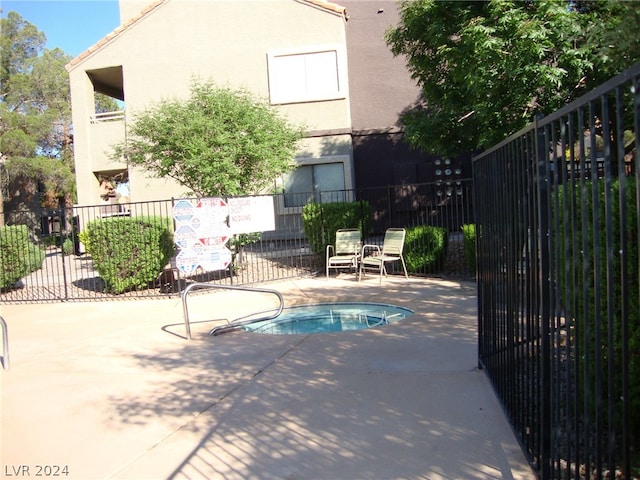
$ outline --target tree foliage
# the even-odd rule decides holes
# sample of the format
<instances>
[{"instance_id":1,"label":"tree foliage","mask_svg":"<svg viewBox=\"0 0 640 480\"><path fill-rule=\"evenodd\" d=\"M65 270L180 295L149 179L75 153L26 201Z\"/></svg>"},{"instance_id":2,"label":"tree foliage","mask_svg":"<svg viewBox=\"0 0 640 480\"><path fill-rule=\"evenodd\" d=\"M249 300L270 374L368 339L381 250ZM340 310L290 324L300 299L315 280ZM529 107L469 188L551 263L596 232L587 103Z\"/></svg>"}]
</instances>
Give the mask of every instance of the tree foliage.
<instances>
[{"instance_id":1,"label":"tree foliage","mask_svg":"<svg viewBox=\"0 0 640 480\"><path fill-rule=\"evenodd\" d=\"M15 12L9 12L6 18L0 19L0 80L0 152L6 168L0 177L0 183L22 185L26 182L45 187L43 206L57 207L59 197L70 197L74 187L72 169L73 161L69 80L64 66L72 58L59 49L49 50L44 48L46 39L45 35ZM12 197L4 199L0 195L0 200L12 201Z\"/></svg>"},{"instance_id":2,"label":"tree foliage","mask_svg":"<svg viewBox=\"0 0 640 480\"><path fill-rule=\"evenodd\" d=\"M129 137L126 143L117 146L114 153L118 156L125 155L130 163L141 167L159 177L169 177L201 196L238 195L257 193L272 185L275 178L293 168L293 161L297 145L304 135L302 127L291 124L266 102L257 98L247 91L218 87L210 82L194 81L191 86L191 96L186 100L164 100L137 115L129 129Z\"/></svg>"},{"instance_id":3,"label":"tree foliage","mask_svg":"<svg viewBox=\"0 0 640 480\"><path fill-rule=\"evenodd\" d=\"M31 139L27 145L29 152L25 151L25 145L21 145L18 153L10 148L19 146L11 143L3 144L3 153L10 156L16 154L33 157L40 155L50 158L71 157L71 142L69 136L71 117L69 85L68 76L64 67L71 58L59 49L49 50L44 48L45 36L35 26L24 20L16 12L9 12L7 18L1 19L2 33L0 37L2 60L1 112L2 120L0 134L16 137L16 129Z\"/></svg>"},{"instance_id":4,"label":"tree foliage","mask_svg":"<svg viewBox=\"0 0 640 480\"><path fill-rule=\"evenodd\" d=\"M400 5L400 23L387 31L386 40L394 54L406 56L410 72L422 90L422 99L419 104L403 113L402 120L408 142L436 154L453 155L466 151L477 151L496 143L530 123L536 114L548 114L585 92L638 59L638 34L637 25L639 4L632 2L571 2L556 0L516 1L494 0L479 2L465 1L405 0Z\"/></svg>"},{"instance_id":5,"label":"tree foliage","mask_svg":"<svg viewBox=\"0 0 640 480\"><path fill-rule=\"evenodd\" d=\"M42 156L32 158L13 157L7 161L7 169L11 178L36 179L43 189L42 206L58 208L57 200L61 193L67 193L75 191L75 177L68 167L59 161L50 159Z\"/></svg>"},{"instance_id":6,"label":"tree foliage","mask_svg":"<svg viewBox=\"0 0 640 480\"><path fill-rule=\"evenodd\" d=\"M44 33L38 31L37 27L24 20L15 12L9 12L6 19L1 19L0 24L1 28L0 45L1 50L0 61L1 68L0 73L0 81L4 86L8 85L11 79L26 73L27 66L32 59L36 58L43 48L46 40Z\"/></svg>"}]
</instances>

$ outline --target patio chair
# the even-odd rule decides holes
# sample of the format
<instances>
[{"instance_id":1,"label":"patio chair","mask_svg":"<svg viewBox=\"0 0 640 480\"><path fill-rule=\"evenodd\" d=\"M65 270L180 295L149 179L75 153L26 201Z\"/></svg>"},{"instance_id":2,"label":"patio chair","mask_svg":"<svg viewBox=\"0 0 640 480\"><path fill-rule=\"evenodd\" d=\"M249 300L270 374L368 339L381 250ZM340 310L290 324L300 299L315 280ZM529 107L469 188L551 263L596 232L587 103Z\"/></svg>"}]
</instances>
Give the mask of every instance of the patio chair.
<instances>
[{"instance_id":1,"label":"patio chair","mask_svg":"<svg viewBox=\"0 0 640 480\"><path fill-rule=\"evenodd\" d=\"M360 281L364 270L365 274L367 269L375 269L379 275L379 283L381 283L383 274L386 276L386 264L401 261L404 272L405 278L409 278L408 277L405 261L402 254L404 245L406 232L404 228L388 228L385 233L382 248L377 245L364 245L362 250L358 280ZM373 252L367 256L367 251Z\"/></svg>"},{"instance_id":2,"label":"patio chair","mask_svg":"<svg viewBox=\"0 0 640 480\"><path fill-rule=\"evenodd\" d=\"M326 276L328 277L331 268L338 269L348 267L354 269L354 273L357 273L358 260L360 255L361 241L361 232L357 229L340 229L336 231L335 245L327 245L326 254Z\"/></svg>"}]
</instances>

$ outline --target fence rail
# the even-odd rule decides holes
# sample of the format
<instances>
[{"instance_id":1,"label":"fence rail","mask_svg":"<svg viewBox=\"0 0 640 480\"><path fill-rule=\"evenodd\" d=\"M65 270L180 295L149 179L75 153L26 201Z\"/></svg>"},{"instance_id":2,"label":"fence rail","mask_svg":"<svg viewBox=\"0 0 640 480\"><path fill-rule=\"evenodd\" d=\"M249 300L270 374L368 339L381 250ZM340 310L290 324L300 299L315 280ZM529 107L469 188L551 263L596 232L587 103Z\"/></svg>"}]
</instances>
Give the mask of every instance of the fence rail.
<instances>
[{"instance_id":1,"label":"fence rail","mask_svg":"<svg viewBox=\"0 0 640 480\"><path fill-rule=\"evenodd\" d=\"M637 148L640 132L640 63L633 68L550 116L540 119L500 144L473 159L474 191L475 203L479 321L479 360L486 370L525 449L542 479L640 478L640 261L638 256L640 188L640 173L637 167Z\"/></svg>"},{"instance_id":2,"label":"fence rail","mask_svg":"<svg viewBox=\"0 0 640 480\"><path fill-rule=\"evenodd\" d=\"M90 253L86 252L81 241L82 233L90 222L123 217L157 217L172 219L175 200L119 204L115 203L50 210L11 212L0 218L0 225L23 226L32 246L22 256L37 265L14 281L0 279L0 302L29 302L97 300L178 295L189 283L208 282L223 285L252 285L323 272L324 252L314 251L314 246L323 245L329 232L306 233L300 207L288 207L286 201L292 200L292 194L272 195L275 215L275 230L263 232L241 245L243 238L235 237L230 243L233 253L233 262L226 269L207 272L200 269L187 275L176 268L175 257L150 285L130 289L118 295L105 292L105 281ZM460 230L462 224L471 223L471 180L458 180L457 195L453 189L448 193L438 184L404 185L353 191L298 193L305 202L366 201L372 207L366 223L371 227L363 239L367 243L381 243L385 229L392 226L410 228L422 225L437 226L447 231L449 236L447 262L436 270L416 270L414 274L425 275L431 274L473 278L464 261L463 239ZM9 241L11 236L18 234L11 228L0 228L0 243ZM9 253L2 249L0 253L0 265L6 274ZM309 238L311 234L322 238Z\"/></svg>"},{"instance_id":3,"label":"fence rail","mask_svg":"<svg viewBox=\"0 0 640 480\"><path fill-rule=\"evenodd\" d=\"M119 111L114 111L98 113L90 116L90 121L92 124L99 123L124 120L125 116L125 112L121 110L117 110Z\"/></svg>"}]
</instances>

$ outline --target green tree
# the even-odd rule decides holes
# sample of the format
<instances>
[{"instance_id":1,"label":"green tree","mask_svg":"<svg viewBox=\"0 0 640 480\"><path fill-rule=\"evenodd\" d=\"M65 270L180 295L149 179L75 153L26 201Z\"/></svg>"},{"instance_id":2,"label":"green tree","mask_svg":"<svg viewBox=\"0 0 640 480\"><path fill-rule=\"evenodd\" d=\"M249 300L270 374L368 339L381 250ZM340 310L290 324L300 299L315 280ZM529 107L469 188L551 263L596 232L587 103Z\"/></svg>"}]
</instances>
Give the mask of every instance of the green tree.
<instances>
[{"instance_id":1,"label":"green tree","mask_svg":"<svg viewBox=\"0 0 640 480\"><path fill-rule=\"evenodd\" d=\"M33 111L38 113L41 118L43 130L38 140L38 150L41 155L50 158L60 158L67 166L72 167L73 163L72 137L70 133L71 117L71 109L69 80L68 75L64 67L71 57L58 48L54 50L45 50L34 62L33 67L30 72L30 83L29 94L33 107Z\"/></svg>"},{"instance_id":2,"label":"green tree","mask_svg":"<svg viewBox=\"0 0 640 480\"><path fill-rule=\"evenodd\" d=\"M96 91L94 105L95 113L100 113L111 112L119 110L120 108L116 100L115 99L104 94L98 93Z\"/></svg>"},{"instance_id":3,"label":"green tree","mask_svg":"<svg viewBox=\"0 0 640 480\"><path fill-rule=\"evenodd\" d=\"M587 40L592 47L594 66L589 76L589 87L594 87L631 66L640 59L640 34L638 30L640 23L640 4L634 1L618 0L599 1L587 0L577 0L571 4L580 13L588 15L582 18L590 19L585 25Z\"/></svg>"},{"instance_id":4,"label":"green tree","mask_svg":"<svg viewBox=\"0 0 640 480\"><path fill-rule=\"evenodd\" d=\"M491 146L528 124L537 113L548 114L585 92L638 59L638 34L637 25L639 4L635 2L571 2L556 0L516 1L493 0L480 2L420 0L404 0L400 7L400 23L386 32L386 41L395 55L405 55L411 74L423 91L421 103L403 113L402 121L408 141L418 147L442 155L454 155L466 151L477 151Z\"/></svg>"},{"instance_id":5,"label":"green tree","mask_svg":"<svg viewBox=\"0 0 640 480\"><path fill-rule=\"evenodd\" d=\"M0 203L7 203L8 209L47 207L57 207L62 199L70 203L74 185L72 169L73 161L69 80L64 66L72 58L59 49L49 50L44 48L46 40L45 35L15 12L9 12L6 18L0 19L0 79L0 151L4 167L0 173L0 191L5 191L6 185L11 184L10 191L15 193L7 198L0 198ZM39 186L44 186L44 196L35 195Z\"/></svg>"},{"instance_id":6,"label":"green tree","mask_svg":"<svg viewBox=\"0 0 640 480\"><path fill-rule=\"evenodd\" d=\"M44 47L46 40L45 35L41 32L32 24L22 19L20 15L15 12L9 12L6 19L0 19L0 47L2 54L0 57L0 83L6 87L12 78L26 73L28 63L39 54ZM3 88L3 97L6 94Z\"/></svg>"},{"instance_id":7,"label":"green tree","mask_svg":"<svg viewBox=\"0 0 640 480\"><path fill-rule=\"evenodd\" d=\"M218 87L210 82L193 81L191 87L191 96L186 100L164 100L137 115L129 127L129 135L126 142L115 147L115 156L125 156L131 164L140 166L160 178L170 177L200 196L239 195L257 193L272 185L275 178L293 168L296 148L304 133L302 127L291 124L266 102L246 91Z\"/></svg>"}]
</instances>

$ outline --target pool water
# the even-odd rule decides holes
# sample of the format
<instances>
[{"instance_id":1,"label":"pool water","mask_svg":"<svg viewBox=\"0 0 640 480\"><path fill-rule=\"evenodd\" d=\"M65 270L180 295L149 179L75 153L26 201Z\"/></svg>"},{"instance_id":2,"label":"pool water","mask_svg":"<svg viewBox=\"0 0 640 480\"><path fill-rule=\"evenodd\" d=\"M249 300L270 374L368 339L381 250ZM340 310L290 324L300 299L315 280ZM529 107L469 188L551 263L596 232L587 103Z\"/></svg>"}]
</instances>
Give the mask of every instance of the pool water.
<instances>
[{"instance_id":1,"label":"pool water","mask_svg":"<svg viewBox=\"0 0 640 480\"><path fill-rule=\"evenodd\" d=\"M306 334L349 331L378 327L401 320L415 313L407 308L391 305L372 303L345 303L326 303L288 307L275 319L253 323L243 327L244 330L257 333L274 334Z\"/></svg>"}]
</instances>

